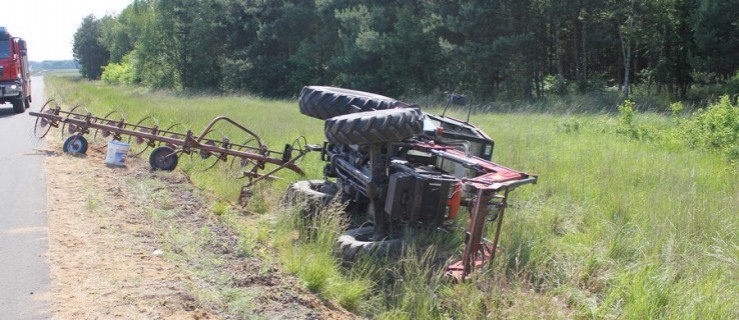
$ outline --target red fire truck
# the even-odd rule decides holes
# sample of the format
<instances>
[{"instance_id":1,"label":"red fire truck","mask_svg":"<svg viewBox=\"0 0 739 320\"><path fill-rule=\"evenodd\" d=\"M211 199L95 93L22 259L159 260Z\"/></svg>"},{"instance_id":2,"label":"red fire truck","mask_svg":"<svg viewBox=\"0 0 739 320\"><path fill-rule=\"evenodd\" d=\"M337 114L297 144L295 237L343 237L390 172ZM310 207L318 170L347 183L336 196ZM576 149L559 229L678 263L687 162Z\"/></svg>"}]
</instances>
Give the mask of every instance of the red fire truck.
<instances>
[{"instance_id":1,"label":"red fire truck","mask_svg":"<svg viewBox=\"0 0 739 320\"><path fill-rule=\"evenodd\" d=\"M0 26L0 104L10 102L13 106L14 113L23 113L26 108L30 107L31 99L31 80L27 52L26 42L22 39L18 37L13 37L8 33L6 28Z\"/></svg>"}]
</instances>

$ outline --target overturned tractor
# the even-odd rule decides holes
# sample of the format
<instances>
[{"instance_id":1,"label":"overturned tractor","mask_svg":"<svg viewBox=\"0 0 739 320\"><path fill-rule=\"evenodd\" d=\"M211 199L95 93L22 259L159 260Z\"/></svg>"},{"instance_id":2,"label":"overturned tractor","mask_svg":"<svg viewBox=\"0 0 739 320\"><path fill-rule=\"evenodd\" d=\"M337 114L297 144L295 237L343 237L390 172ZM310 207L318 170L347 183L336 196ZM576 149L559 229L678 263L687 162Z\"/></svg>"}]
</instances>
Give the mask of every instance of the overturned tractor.
<instances>
[{"instance_id":1,"label":"overturned tractor","mask_svg":"<svg viewBox=\"0 0 739 320\"><path fill-rule=\"evenodd\" d=\"M359 253L385 253L402 245L397 232L402 227L436 228L457 217L461 208L466 207L470 215L470 221L465 233L465 247L461 260L448 267L448 274L458 280L464 280L471 271L494 259L509 192L522 185L537 182L537 176L517 171L491 162L494 142L488 135L467 121L424 113L416 106L375 94L332 87L308 86L301 91L299 103L301 113L324 121L326 140L321 151L322 160L326 161L323 180L309 180L296 182L288 188L287 198L306 197L323 206L336 199L352 209L346 212L363 213L366 223L345 233L339 240L340 254L349 260ZM495 231L492 243L483 238L485 227L490 220L495 222ZM462 97L454 96L452 102L465 102Z\"/></svg>"}]
</instances>

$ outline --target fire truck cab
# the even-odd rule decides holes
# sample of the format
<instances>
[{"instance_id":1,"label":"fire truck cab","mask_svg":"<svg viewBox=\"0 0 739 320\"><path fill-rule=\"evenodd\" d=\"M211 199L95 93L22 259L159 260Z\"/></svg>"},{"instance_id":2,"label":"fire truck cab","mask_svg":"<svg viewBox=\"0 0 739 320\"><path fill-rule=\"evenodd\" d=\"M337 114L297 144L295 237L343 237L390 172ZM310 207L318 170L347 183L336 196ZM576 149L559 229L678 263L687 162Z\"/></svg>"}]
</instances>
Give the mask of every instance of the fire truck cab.
<instances>
[{"instance_id":1,"label":"fire truck cab","mask_svg":"<svg viewBox=\"0 0 739 320\"><path fill-rule=\"evenodd\" d=\"M0 104L10 102L13 106L14 113L23 113L25 109L30 107L31 99L31 77L28 60L26 42L22 39L18 37L12 37L5 27L0 27Z\"/></svg>"}]
</instances>

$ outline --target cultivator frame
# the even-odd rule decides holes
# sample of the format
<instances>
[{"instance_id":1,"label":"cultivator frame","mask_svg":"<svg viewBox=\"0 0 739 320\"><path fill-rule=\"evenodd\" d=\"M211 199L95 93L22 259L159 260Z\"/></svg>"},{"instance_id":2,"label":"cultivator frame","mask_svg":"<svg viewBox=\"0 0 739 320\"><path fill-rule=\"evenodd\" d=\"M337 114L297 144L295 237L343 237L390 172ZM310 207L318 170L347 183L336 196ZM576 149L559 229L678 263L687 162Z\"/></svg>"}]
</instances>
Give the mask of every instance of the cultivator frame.
<instances>
[{"instance_id":1,"label":"cultivator frame","mask_svg":"<svg viewBox=\"0 0 739 320\"><path fill-rule=\"evenodd\" d=\"M103 117L97 117L82 107L84 112L78 111L82 106L75 106L69 111L62 110L61 105L56 102L52 108L53 99L46 102L39 112L30 112L29 115L37 117L33 134L40 139L45 137L52 127L62 129L62 137L69 134L64 143L64 152L85 153L88 143L84 136L94 130L94 138L100 135L105 138L109 137L113 140L121 141L127 135L132 146L139 145L138 150L131 152L137 155L149 148L156 148L152 151L149 161L153 169L172 170L176 167L178 157L182 154L196 154L205 159L215 157L215 161L204 170L212 169L219 162L226 163L231 156L231 167L241 172L236 178L246 178L249 182L243 186L238 201L244 205L250 194L250 187L261 180L278 178L273 175L284 168L302 175L306 173L295 163L309 152L322 150L321 146L307 144L305 138L299 137L290 144L286 144L282 151L271 150L264 144L259 136L239 123L225 116L219 116L210 121L201 134L195 134L190 130L183 132L173 130L178 124L172 125L165 129L160 128L157 120L149 115L134 124L128 122L121 113L118 119L111 118L117 113L112 111ZM225 123L237 128L243 132L246 142L241 144L231 142L229 138L214 139L207 136L214 132L214 127L221 123ZM154 126L142 125L145 121L154 123Z\"/></svg>"}]
</instances>

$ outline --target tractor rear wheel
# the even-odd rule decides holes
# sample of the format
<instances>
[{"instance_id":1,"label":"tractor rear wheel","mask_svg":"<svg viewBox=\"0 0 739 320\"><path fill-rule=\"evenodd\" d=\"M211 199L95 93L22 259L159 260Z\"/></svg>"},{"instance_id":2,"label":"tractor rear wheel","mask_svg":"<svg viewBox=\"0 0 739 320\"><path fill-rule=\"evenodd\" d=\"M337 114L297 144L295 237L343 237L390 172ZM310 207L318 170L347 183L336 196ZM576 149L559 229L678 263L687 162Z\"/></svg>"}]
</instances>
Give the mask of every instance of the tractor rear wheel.
<instances>
[{"instance_id":1,"label":"tractor rear wheel","mask_svg":"<svg viewBox=\"0 0 739 320\"><path fill-rule=\"evenodd\" d=\"M325 120L337 116L357 112L376 110L381 110L399 107L408 106L406 104L391 98L371 93L341 88L320 86L307 86L302 89L299 101L299 105L301 113L314 118Z\"/></svg>"},{"instance_id":2,"label":"tractor rear wheel","mask_svg":"<svg viewBox=\"0 0 739 320\"><path fill-rule=\"evenodd\" d=\"M325 121L325 134L328 141L337 144L354 144L363 145L396 141L400 141L414 136L422 131L422 114L418 109L410 108L400 108L396 109L380 110L338 116Z\"/></svg>"}]
</instances>

